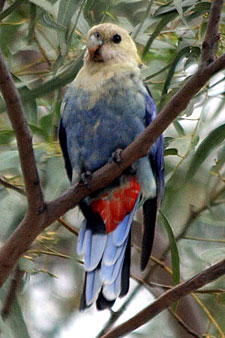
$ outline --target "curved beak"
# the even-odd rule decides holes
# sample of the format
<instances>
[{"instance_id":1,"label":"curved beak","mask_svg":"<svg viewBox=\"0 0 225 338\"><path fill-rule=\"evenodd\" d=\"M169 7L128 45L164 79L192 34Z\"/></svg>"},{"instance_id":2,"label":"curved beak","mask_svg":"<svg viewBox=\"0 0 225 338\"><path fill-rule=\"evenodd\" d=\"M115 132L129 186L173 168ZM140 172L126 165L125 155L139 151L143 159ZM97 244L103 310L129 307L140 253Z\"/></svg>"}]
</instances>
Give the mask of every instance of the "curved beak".
<instances>
[{"instance_id":1,"label":"curved beak","mask_svg":"<svg viewBox=\"0 0 225 338\"><path fill-rule=\"evenodd\" d=\"M97 52L99 49L103 44L103 39L99 37L98 38L94 35L93 35L89 38L87 46L89 53L92 59L93 58L97 58L95 57L99 55L98 54Z\"/></svg>"}]
</instances>

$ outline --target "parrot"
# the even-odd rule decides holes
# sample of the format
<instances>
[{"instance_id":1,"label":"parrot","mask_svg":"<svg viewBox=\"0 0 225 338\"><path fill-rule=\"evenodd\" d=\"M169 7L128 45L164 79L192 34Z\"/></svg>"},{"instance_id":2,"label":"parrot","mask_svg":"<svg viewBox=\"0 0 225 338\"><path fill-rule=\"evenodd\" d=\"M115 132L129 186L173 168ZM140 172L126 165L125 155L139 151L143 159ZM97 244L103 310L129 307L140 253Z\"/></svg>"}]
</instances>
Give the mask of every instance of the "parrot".
<instances>
[{"instance_id":1,"label":"parrot","mask_svg":"<svg viewBox=\"0 0 225 338\"><path fill-rule=\"evenodd\" d=\"M89 31L87 37L87 47L84 55L82 67L66 91L62 104L59 125L59 140L63 155L67 174L72 185L90 182L92 173L110 161L115 161L120 165L122 150L138 137L143 130L154 120L157 114L156 107L150 91L143 81L141 70L141 60L138 54L136 44L126 30L112 23L104 23L93 26ZM94 192L79 202L79 206L84 217L79 233L77 244L77 253L84 256L84 265L85 275L83 291L80 303L80 310L85 310L95 303L98 310L110 309L114 304L117 298L125 296L128 292L129 288L131 253L131 227L136 210L143 207L143 229L141 263L141 270L144 270L148 262L153 244L154 232L158 210L164 193L164 165L163 158L164 148L163 135L161 135L150 148L148 155L139 159L110 184L107 187Z\"/></svg>"}]
</instances>

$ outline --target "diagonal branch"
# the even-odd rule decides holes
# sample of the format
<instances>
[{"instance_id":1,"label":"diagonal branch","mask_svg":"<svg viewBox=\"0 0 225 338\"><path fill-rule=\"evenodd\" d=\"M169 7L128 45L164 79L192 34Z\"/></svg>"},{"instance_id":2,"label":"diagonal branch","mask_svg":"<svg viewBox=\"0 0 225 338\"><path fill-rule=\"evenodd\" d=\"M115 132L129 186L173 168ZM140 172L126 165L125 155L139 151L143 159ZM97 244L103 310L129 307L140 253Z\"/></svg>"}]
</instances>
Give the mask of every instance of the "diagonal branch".
<instances>
[{"instance_id":1,"label":"diagonal branch","mask_svg":"<svg viewBox=\"0 0 225 338\"><path fill-rule=\"evenodd\" d=\"M213 61L215 57L217 45L218 39L219 41L219 25L223 4L223 0L214 0L211 5L210 13L205 36L205 39L202 45L201 62L201 66L205 66Z\"/></svg>"},{"instance_id":2,"label":"diagonal branch","mask_svg":"<svg viewBox=\"0 0 225 338\"><path fill-rule=\"evenodd\" d=\"M171 306L176 301L200 288L224 275L225 271L225 259L206 269L200 273L188 280L183 282L178 285L167 291L162 295L154 302L150 305L141 311L136 315L124 323L118 326L102 336L102 338L117 338L122 336L134 330L143 325L156 316L164 310Z\"/></svg>"},{"instance_id":3,"label":"diagonal branch","mask_svg":"<svg viewBox=\"0 0 225 338\"><path fill-rule=\"evenodd\" d=\"M15 191L19 193L24 196L26 196L26 194L23 189L20 188L8 182L2 177L0 177L0 184L4 186L5 188L14 190Z\"/></svg>"},{"instance_id":4,"label":"diagonal branch","mask_svg":"<svg viewBox=\"0 0 225 338\"><path fill-rule=\"evenodd\" d=\"M29 208L34 212L42 208L43 208L43 197L36 165L34 153L32 143L32 137L25 117L24 110L21 100L12 78L3 59L1 52L0 53L0 88L7 105L8 115L10 120L16 136L21 166L22 169L27 196Z\"/></svg>"}]
</instances>

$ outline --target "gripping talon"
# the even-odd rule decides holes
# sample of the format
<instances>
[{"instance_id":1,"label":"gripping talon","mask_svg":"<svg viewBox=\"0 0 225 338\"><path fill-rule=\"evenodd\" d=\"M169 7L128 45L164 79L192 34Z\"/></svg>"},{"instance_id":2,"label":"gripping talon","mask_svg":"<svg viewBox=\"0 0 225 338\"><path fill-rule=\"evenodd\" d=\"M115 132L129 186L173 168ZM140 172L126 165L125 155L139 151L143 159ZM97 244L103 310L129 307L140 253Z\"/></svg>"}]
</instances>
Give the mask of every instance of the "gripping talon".
<instances>
[{"instance_id":1,"label":"gripping talon","mask_svg":"<svg viewBox=\"0 0 225 338\"><path fill-rule=\"evenodd\" d=\"M82 173L81 174L81 178L79 184L81 185L85 185L85 187L89 190L91 190L91 187L92 175L91 171L87 170Z\"/></svg>"},{"instance_id":2,"label":"gripping talon","mask_svg":"<svg viewBox=\"0 0 225 338\"><path fill-rule=\"evenodd\" d=\"M118 149L114 152L113 152L111 157L110 162L114 162L115 163L121 168L122 168L122 159L121 154L123 150L122 149Z\"/></svg>"}]
</instances>

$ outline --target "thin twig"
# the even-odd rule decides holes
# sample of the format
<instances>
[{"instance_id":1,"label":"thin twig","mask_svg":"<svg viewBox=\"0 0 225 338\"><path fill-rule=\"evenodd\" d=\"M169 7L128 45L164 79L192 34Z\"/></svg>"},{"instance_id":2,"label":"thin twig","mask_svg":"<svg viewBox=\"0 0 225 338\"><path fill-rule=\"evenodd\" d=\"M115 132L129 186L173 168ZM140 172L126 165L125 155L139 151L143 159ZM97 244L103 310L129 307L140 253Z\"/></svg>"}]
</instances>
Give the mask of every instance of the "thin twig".
<instances>
[{"instance_id":1,"label":"thin twig","mask_svg":"<svg viewBox=\"0 0 225 338\"><path fill-rule=\"evenodd\" d=\"M132 279L133 278L139 282L141 282L143 284L148 285L152 287L166 289L164 290L169 290L173 288L173 286L171 285L167 285L159 283L153 282L147 281L149 282L147 282L140 278L136 276L132 275ZM195 293L204 294L218 294L225 293L225 289L220 288L216 288L214 289L208 289L196 290Z\"/></svg>"},{"instance_id":2,"label":"thin twig","mask_svg":"<svg viewBox=\"0 0 225 338\"><path fill-rule=\"evenodd\" d=\"M193 292L207 284L215 280L224 275L225 267L225 259L206 269L190 279L179 284L171 289L167 291L163 294L154 302L150 305L141 311L136 315L124 323L118 326L102 336L102 338L117 338L122 336L138 328L146 323L156 316L164 310L170 307L171 305L185 296Z\"/></svg>"},{"instance_id":3,"label":"thin twig","mask_svg":"<svg viewBox=\"0 0 225 338\"><path fill-rule=\"evenodd\" d=\"M12 279L10 287L4 304L1 312L3 319L6 319L8 316L10 312L13 305L14 300L22 279L24 272L17 267L15 271L15 273Z\"/></svg>"},{"instance_id":4,"label":"thin twig","mask_svg":"<svg viewBox=\"0 0 225 338\"><path fill-rule=\"evenodd\" d=\"M69 229L69 231L77 236L78 236L79 232L80 231L76 229L69 224L61 217L58 219L58 222L64 226L68 231Z\"/></svg>"},{"instance_id":5,"label":"thin twig","mask_svg":"<svg viewBox=\"0 0 225 338\"><path fill-rule=\"evenodd\" d=\"M201 336L197 333L185 323L179 315L170 309L168 309L171 315L176 319L180 326L192 336L196 338L201 338L202 336L201 334Z\"/></svg>"},{"instance_id":6,"label":"thin twig","mask_svg":"<svg viewBox=\"0 0 225 338\"><path fill-rule=\"evenodd\" d=\"M11 184L4 179L6 178L0 177L0 184L4 186L5 188L13 190L23 195L24 196L26 196L26 194L24 190L16 186Z\"/></svg>"},{"instance_id":7,"label":"thin twig","mask_svg":"<svg viewBox=\"0 0 225 338\"><path fill-rule=\"evenodd\" d=\"M213 2L212 0L211 8L208 21L205 37L205 39L202 46L201 61L201 67L203 67L212 62L215 58L217 43L219 39L219 23L221 15L223 4L223 0L214 0Z\"/></svg>"}]
</instances>

